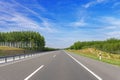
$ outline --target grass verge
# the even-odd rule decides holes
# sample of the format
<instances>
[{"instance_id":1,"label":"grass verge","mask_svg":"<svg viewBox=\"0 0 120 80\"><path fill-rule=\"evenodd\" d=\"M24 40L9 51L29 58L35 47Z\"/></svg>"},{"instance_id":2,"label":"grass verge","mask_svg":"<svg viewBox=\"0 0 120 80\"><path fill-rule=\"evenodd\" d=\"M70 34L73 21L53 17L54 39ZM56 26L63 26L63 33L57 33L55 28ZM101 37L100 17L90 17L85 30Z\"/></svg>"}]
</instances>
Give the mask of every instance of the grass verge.
<instances>
[{"instance_id":1,"label":"grass verge","mask_svg":"<svg viewBox=\"0 0 120 80\"><path fill-rule=\"evenodd\" d=\"M0 46L0 56L8 56L20 54L23 54L25 50L20 48L16 48L4 46Z\"/></svg>"},{"instance_id":2,"label":"grass verge","mask_svg":"<svg viewBox=\"0 0 120 80\"><path fill-rule=\"evenodd\" d=\"M104 62L115 65L120 66L120 55L119 54L115 54L104 52L96 49L90 48L86 48L88 49L76 50L66 50L66 51L74 53L78 55L84 56L87 57ZM99 59L99 53L101 53L102 59L100 60Z\"/></svg>"}]
</instances>

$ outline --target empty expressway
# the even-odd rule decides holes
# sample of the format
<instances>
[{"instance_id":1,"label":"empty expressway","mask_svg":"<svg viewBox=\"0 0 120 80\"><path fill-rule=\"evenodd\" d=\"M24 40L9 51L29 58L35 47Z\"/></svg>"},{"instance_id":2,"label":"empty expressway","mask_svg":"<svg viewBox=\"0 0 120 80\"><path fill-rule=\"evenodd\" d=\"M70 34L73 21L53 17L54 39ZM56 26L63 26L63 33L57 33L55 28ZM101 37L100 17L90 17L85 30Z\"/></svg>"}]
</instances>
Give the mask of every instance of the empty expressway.
<instances>
[{"instance_id":1,"label":"empty expressway","mask_svg":"<svg viewBox=\"0 0 120 80\"><path fill-rule=\"evenodd\" d=\"M33 57L20 60L6 63L2 64L0 64L0 80L120 80L120 67L114 66L109 64L94 60L84 57L76 55L77 54L68 53L64 51L60 50L61 51L55 51L42 53L41 52L39 56L35 56Z\"/></svg>"}]
</instances>

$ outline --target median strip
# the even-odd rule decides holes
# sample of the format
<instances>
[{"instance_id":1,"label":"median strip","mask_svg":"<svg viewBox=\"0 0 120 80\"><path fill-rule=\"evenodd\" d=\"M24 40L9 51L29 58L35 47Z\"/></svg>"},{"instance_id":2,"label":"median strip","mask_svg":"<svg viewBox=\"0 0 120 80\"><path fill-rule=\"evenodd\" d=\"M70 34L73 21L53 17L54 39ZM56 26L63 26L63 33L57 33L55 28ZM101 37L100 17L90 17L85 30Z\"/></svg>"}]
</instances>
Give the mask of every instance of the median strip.
<instances>
[{"instance_id":1,"label":"median strip","mask_svg":"<svg viewBox=\"0 0 120 80\"><path fill-rule=\"evenodd\" d=\"M96 74L84 65L76 59L66 52L64 50L64 52L74 60L84 68L94 76L99 80L102 80L102 78L101 78Z\"/></svg>"},{"instance_id":2,"label":"median strip","mask_svg":"<svg viewBox=\"0 0 120 80\"><path fill-rule=\"evenodd\" d=\"M28 80L41 69L45 66L43 65L42 64L39 68L32 73L27 77L23 80Z\"/></svg>"}]
</instances>

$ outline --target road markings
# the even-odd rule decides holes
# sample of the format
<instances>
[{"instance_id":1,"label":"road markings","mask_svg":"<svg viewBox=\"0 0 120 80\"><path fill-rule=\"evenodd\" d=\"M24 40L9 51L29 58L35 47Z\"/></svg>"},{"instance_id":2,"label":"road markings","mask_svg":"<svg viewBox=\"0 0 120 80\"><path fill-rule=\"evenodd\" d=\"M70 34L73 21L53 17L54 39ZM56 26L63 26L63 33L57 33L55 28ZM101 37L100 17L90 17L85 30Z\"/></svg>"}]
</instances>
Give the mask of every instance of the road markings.
<instances>
[{"instance_id":1,"label":"road markings","mask_svg":"<svg viewBox=\"0 0 120 80\"><path fill-rule=\"evenodd\" d=\"M36 73L45 66L43 65L42 64L39 68L32 73L27 77L23 80L28 80Z\"/></svg>"},{"instance_id":2,"label":"road markings","mask_svg":"<svg viewBox=\"0 0 120 80\"><path fill-rule=\"evenodd\" d=\"M57 57L55 56L57 55L53 55L53 58Z\"/></svg>"},{"instance_id":3,"label":"road markings","mask_svg":"<svg viewBox=\"0 0 120 80\"><path fill-rule=\"evenodd\" d=\"M65 53L69 56L79 64L88 71L93 75L99 80L102 80L102 78L101 78L88 68L76 59L66 52Z\"/></svg>"}]
</instances>

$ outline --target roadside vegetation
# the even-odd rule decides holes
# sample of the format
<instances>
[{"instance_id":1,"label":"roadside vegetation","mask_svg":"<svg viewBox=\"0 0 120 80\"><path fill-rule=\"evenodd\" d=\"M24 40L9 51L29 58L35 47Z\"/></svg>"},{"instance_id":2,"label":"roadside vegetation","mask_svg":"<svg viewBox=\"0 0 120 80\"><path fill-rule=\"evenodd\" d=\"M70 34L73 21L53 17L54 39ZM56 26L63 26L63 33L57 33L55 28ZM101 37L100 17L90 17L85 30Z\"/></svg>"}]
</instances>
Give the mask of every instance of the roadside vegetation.
<instances>
[{"instance_id":1,"label":"roadside vegetation","mask_svg":"<svg viewBox=\"0 0 120 80\"><path fill-rule=\"evenodd\" d=\"M57 50L57 49L46 47L45 46L45 40L44 38L40 33L31 31L14 31L12 32L0 32L0 57L3 56L8 56L22 54L32 53L42 51L50 51Z\"/></svg>"},{"instance_id":2,"label":"roadside vegetation","mask_svg":"<svg viewBox=\"0 0 120 80\"><path fill-rule=\"evenodd\" d=\"M58 50L60 49L54 48L46 47L45 46L44 51L53 51Z\"/></svg>"},{"instance_id":3,"label":"roadside vegetation","mask_svg":"<svg viewBox=\"0 0 120 80\"><path fill-rule=\"evenodd\" d=\"M81 41L76 42L71 46L67 49L72 49L77 50L87 48L96 48L96 49L110 53L116 54L120 54L120 39L110 38L112 39L110 39L103 41L89 41L79 42Z\"/></svg>"},{"instance_id":4,"label":"roadside vegetation","mask_svg":"<svg viewBox=\"0 0 120 80\"><path fill-rule=\"evenodd\" d=\"M21 48L19 48L11 47L7 46L0 46L0 50L25 50Z\"/></svg>"},{"instance_id":5,"label":"roadside vegetation","mask_svg":"<svg viewBox=\"0 0 120 80\"><path fill-rule=\"evenodd\" d=\"M26 50L21 48L17 48L5 46L0 46L0 56L9 56L14 55L21 54L25 53Z\"/></svg>"},{"instance_id":6,"label":"roadside vegetation","mask_svg":"<svg viewBox=\"0 0 120 80\"><path fill-rule=\"evenodd\" d=\"M101 61L116 65L119 65L120 67L120 40L118 39L113 38L103 41L93 41L79 42L81 41L76 42L71 46L68 48L67 47L67 51L80 55L94 59L99 60L100 60L99 57L100 57L100 53L101 53L101 57L102 57Z\"/></svg>"},{"instance_id":7,"label":"roadside vegetation","mask_svg":"<svg viewBox=\"0 0 120 80\"><path fill-rule=\"evenodd\" d=\"M41 36L38 32L28 31L20 31L22 32L18 31L13 31L15 32L0 32L0 46L7 46L11 47L22 48L30 50L43 50L45 45L45 41L43 36Z\"/></svg>"}]
</instances>

